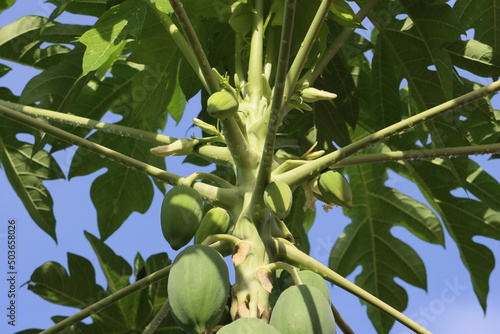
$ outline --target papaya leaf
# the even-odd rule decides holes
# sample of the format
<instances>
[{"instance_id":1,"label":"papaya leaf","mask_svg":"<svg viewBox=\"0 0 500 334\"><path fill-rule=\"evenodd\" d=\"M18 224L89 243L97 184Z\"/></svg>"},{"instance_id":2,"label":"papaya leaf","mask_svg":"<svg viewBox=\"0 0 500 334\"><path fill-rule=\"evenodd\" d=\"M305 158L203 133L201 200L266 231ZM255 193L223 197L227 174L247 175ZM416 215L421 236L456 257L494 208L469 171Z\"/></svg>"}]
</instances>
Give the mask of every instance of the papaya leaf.
<instances>
[{"instance_id":1,"label":"papaya leaf","mask_svg":"<svg viewBox=\"0 0 500 334\"><path fill-rule=\"evenodd\" d=\"M35 270L28 284L28 289L48 301L56 304L84 309L110 294L110 288L107 292L95 281L95 271L90 261L83 257L68 252L68 272L61 264L54 262L47 262ZM97 310L92 316L92 324L78 323L71 327L71 333L99 334L112 333L124 334L139 330L141 332L153 318L160 305L154 303L154 296L150 291L160 292L162 304L166 297L162 292L166 292L166 281L163 280L145 289L140 290L101 310ZM96 253L109 285L114 285L115 288L129 285L128 281L132 272L130 265L100 240L86 232L86 236ZM150 256L144 265L147 275L170 264L166 254L162 253ZM182 333L170 314L164 319L157 332L167 334L178 334ZM51 318L56 324L67 317L61 316L55 316ZM30 330L24 332L30 333ZM141 312L145 310L149 312Z\"/></svg>"},{"instance_id":2,"label":"papaya leaf","mask_svg":"<svg viewBox=\"0 0 500 334\"><path fill-rule=\"evenodd\" d=\"M361 23L348 3L343 0L334 0L332 5L330 11L334 14L333 19L337 22L343 26L348 27L356 28L361 27Z\"/></svg>"},{"instance_id":3,"label":"papaya leaf","mask_svg":"<svg viewBox=\"0 0 500 334\"><path fill-rule=\"evenodd\" d=\"M426 54L431 63L426 66L433 64L435 65L439 83L446 100L453 98L453 74L451 60L448 55L441 47L444 43L459 39L461 34L465 32L456 14L448 4L438 4L430 6L426 6L410 0L402 0L401 3L410 17L406 23L413 26L409 31L424 44Z\"/></svg>"},{"instance_id":4,"label":"papaya leaf","mask_svg":"<svg viewBox=\"0 0 500 334\"><path fill-rule=\"evenodd\" d=\"M55 110L59 110L66 99L70 94L73 87L81 76L81 67L82 53L74 50L64 56L57 66L50 67L31 79L25 87L19 101L22 104L28 105L37 102L40 107Z\"/></svg>"},{"instance_id":5,"label":"papaya leaf","mask_svg":"<svg viewBox=\"0 0 500 334\"><path fill-rule=\"evenodd\" d=\"M44 42L53 43L65 43L70 44L75 43L76 40L88 30L92 27L86 25L68 24L60 24L54 21L54 24L50 24L45 26L41 33L40 37Z\"/></svg>"},{"instance_id":6,"label":"papaya leaf","mask_svg":"<svg viewBox=\"0 0 500 334\"><path fill-rule=\"evenodd\" d=\"M484 77L500 77L500 57L496 57L491 46L480 42L476 40L469 40L465 41L459 40L442 45L448 53L456 66L475 74Z\"/></svg>"},{"instance_id":7,"label":"papaya leaf","mask_svg":"<svg viewBox=\"0 0 500 334\"><path fill-rule=\"evenodd\" d=\"M458 246L462 261L470 274L475 293L482 307L485 311L487 303L486 299L489 289L489 277L495 265L495 261L492 251L483 245L472 240L474 236L479 235L500 240L500 215L498 211L498 199L493 197L500 193L500 185L474 163L469 162L468 176L465 185L465 189L471 192L483 201L481 202L468 198L463 198L452 195L451 191L460 187L452 176L449 166L444 163L443 159L436 159L432 161L408 162L404 163L408 168L407 177L415 180L426 197L442 218L448 232ZM485 185L484 189L478 188Z\"/></svg>"},{"instance_id":8,"label":"papaya leaf","mask_svg":"<svg viewBox=\"0 0 500 334\"><path fill-rule=\"evenodd\" d=\"M497 16L500 9L500 4L496 1L488 1L480 2L472 0L457 0L456 4L453 7L457 16L466 29L474 29L474 39L489 46L494 50L498 50L500 46L499 33L500 35L500 18Z\"/></svg>"},{"instance_id":9,"label":"papaya leaf","mask_svg":"<svg viewBox=\"0 0 500 334\"><path fill-rule=\"evenodd\" d=\"M457 127L460 132L463 133L471 145L488 144L495 143L500 136L500 113L494 110L494 109L489 98L485 97L485 98L478 100L454 110L451 115L452 119L450 119ZM481 86L463 78L463 84L456 87L456 91L460 94L464 94L470 91L477 89ZM453 114L459 115L459 123L456 119L453 119Z\"/></svg>"},{"instance_id":10,"label":"papaya leaf","mask_svg":"<svg viewBox=\"0 0 500 334\"><path fill-rule=\"evenodd\" d=\"M374 53L372 64L370 92L370 98L372 108L366 113L370 118L370 123L373 129L381 129L397 122L401 120L402 115L402 111L399 93L399 87L401 80L399 67L384 38L377 38Z\"/></svg>"},{"instance_id":11,"label":"papaya leaf","mask_svg":"<svg viewBox=\"0 0 500 334\"><path fill-rule=\"evenodd\" d=\"M47 301L61 305L79 308L85 308L106 295L103 288L96 283L95 276L95 271L89 260L76 254L67 253L69 274L64 267L58 263L54 262L46 262L34 271L29 282L28 289L32 291Z\"/></svg>"},{"instance_id":12,"label":"papaya leaf","mask_svg":"<svg viewBox=\"0 0 500 334\"><path fill-rule=\"evenodd\" d=\"M86 231L85 236L91 245L97 257L103 273L106 278L108 285L106 292L110 294L119 290L129 285L132 272L132 268L123 257L119 256L108 246L101 240ZM125 320L128 328L133 327L136 321L135 316L140 301L141 293L134 293L116 302L116 307L120 309L122 314L128 314Z\"/></svg>"},{"instance_id":13,"label":"papaya leaf","mask_svg":"<svg viewBox=\"0 0 500 334\"><path fill-rule=\"evenodd\" d=\"M51 19L55 19L65 11L74 14L87 15L92 16L99 17L106 11L107 7L107 0L48 0L47 2L57 6L51 15Z\"/></svg>"},{"instance_id":14,"label":"papaya leaf","mask_svg":"<svg viewBox=\"0 0 500 334\"><path fill-rule=\"evenodd\" d=\"M306 201L305 193L301 186L294 191L294 198L290 214L286 217L284 221L290 231L295 239L296 245L299 249L308 254L310 250L310 244L306 233L313 223L315 216L315 211L304 208Z\"/></svg>"},{"instance_id":15,"label":"papaya leaf","mask_svg":"<svg viewBox=\"0 0 500 334\"><path fill-rule=\"evenodd\" d=\"M15 0L2 0L0 3L0 13L11 7L15 2Z\"/></svg>"},{"instance_id":16,"label":"papaya leaf","mask_svg":"<svg viewBox=\"0 0 500 334\"><path fill-rule=\"evenodd\" d=\"M348 145L351 141L347 124L343 116L343 110L338 108L334 101L319 101L314 103L314 117L319 137L318 139L327 142L334 142L341 147Z\"/></svg>"},{"instance_id":17,"label":"papaya leaf","mask_svg":"<svg viewBox=\"0 0 500 334\"><path fill-rule=\"evenodd\" d=\"M185 97L182 91L182 88L177 80L172 97L167 107L168 114L175 120L177 124L179 123L182 118L187 102Z\"/></svg>"},{"instance_id":18,"label":"papaya leaf","mask_svg":"<svg viewBox=\"0 0 500 334\"><path fill-rule=\"evenodd\" d=\"M104 242L91 234L85 231L85 236L91 245L98 259L100 265L108 284L107 291L111 293L115 292L129 284L129 280L132 270L127 262L121 256L117 256Z\"/></svg>"},{"instance_id":19,"label":"papaya leaf","mask_svg":"<svg viewBox=\"0 0 500 334\"><path fill-rule=\"evenodd\" d=\"M12 68L4 64L0 64L0 77L2 77L12 70Z\"/></svg>"},{"instance_id":20,"label":"papaya leaf","mask_svg":"<svg viewBox=\"0 0 500 334\"><path fill-rule=\"evenodd\" d=\"M228 0L210 1L202 0L204 1L196 0L183 0L182 3L183 6L190 19L193 20L199 17L218 18L219 21L224 21L228 19L231 13L231 6L233 2ZM152 0L151 2L155 4L158 9L163 12L169 14L173 14L173 10L168 0Z\"/></svg>"},{"instance_id":21,"label":"papaya leaf","mask_svg":"<svg viewBox=\"0 0 500 334\"><path fill-rule=\"evenodd\" d=\"M342 118L353 128L355 128L357 122L359 111L359 107L356 95L356 86L352 76L350 67L346 64L346 60L339 56L335 56L324 71L325 75L317 80L316 84L316 88L331 92L337 94L337 98L330 101L334 103L338 111L342 114Z\"/></svg>"},{"instance_id":22,"label":"papaya leaf","mask_svg":"<svg viewBox=\"0 0 500 334\"><path fill-rule=\"evenodd\" d=\"M107 172L97 177L94 181L91 188L91 197L97 211L99 232L102 240L106 239L116 231L134 210L143 214L150 207L153 197L153 188L151 179L144 174L98 156L83 149L78 149L74 156L70 167L69 178L90 174L102 168L108 168ZM154 145L130 138L107 134L97 132L90 136L89 140L96 142L148 163L158 166L165 170L164 160L151 154L148 150Z\"/></svg>"},{"instance_id":23,"label":"papaya leaf","mask_svg":"<svg viewBox=\"0 0 500 334\"><path fill-rule=\"evenodd\" d=\"M167 253L157 253L159 254L152 255L146 260L145 265L145 270L147 275L151 274L156 271L164 268L172 263L172 262L169 258ZM162 280L155 285L151 287L150 292L151 298L155 301L154 303L157 307L162 306L157 302L163 302L167 296L166 292L167 280Z\"/></svg>"},{"instance_id":24,"label":"papaya leaf","mask_svg":"<svg viewBox=\"0 0 500 334\"><path fill-rule=\"evenodd\" d=\"M383 184L387 178L385 167L379 164L372 165L359 165L346 168L352 189L354 205L352 209L344 209L344 213L353 220L348 226L332 248L329 263L330 267L341 275L346 276L353 272L357 266L362 266L362 271L355 279L356 284L385 301L398 310L402 311L407 307L408 298L406 290L395 282L393 278L397 277L410 284L423 289L427 288L426 270L421 259L415 251L405 243L391 234L391 228L395 226L402 226L423 240L440 245L444 245L444 235L439 220L429 208L395 189L387 187ZM393 324L394 320L372 306L368 306L368 314L372 322L379 333L388 333Z\"/></svg>"},{"instance_id":25,"label":"papaya leaf","mask_svg":"<svg viewBox=\"0 0 500 334\"><path fill-rule=\"evenodd\" d=\"M120 4L111 8L104 14L99 19L93 27L82 35L79 41L87 47L84 55L82 67L84 75L91 71L99 69L103 65L114 55L116 50L123 47L123 43L128 34L138 37L140 33L146 15L147 7L146 2L139 0L128 0Z\"/></svg>"},{"instance_id":26,"label":"papaya leaf","mask_svg":"<svg viewBox=\"0 0 500 334\"><path fill-rule=\"evenodd\" d=\"M33 145L16 140L12 132L18 130L25 132L32 133L31 129L27 130L10 120L2 119L0 126L0 161L6 174L7 178L26 208L32 218L39 227L57 242L55 227L56 221L53 210L53 200L48 190L43 184L43 180L52 180L64 178L66 177L55 160L47 151L40 150L33 154Z\"/></svg>"},{"instance_id":27,"label":"papaya leaf","mask_svg":"<svg viewBox=\"0 0 500 334\"><path fill-rule=\"evenodd\" d=\"M131 110L130 114L125 117L125 121L131 124L145 122L148 130L156 131L165 127L166 123L168 107L176 89L177 82L177 77L180 55L179 50L172 39L159 22L157 17L148 13L144 28L140 37L141 43L126 60L144 65L143 70L136 73L132 81L132 97ZM179 115L179 110L173 113ZM181 97L177 96L174 98L178 99Z\"/></svg>"},{"instance_id":28,"label":"papaya leaf","mask_svg":"<svg viewBox=\"0 0 500 334\"><path fill-rule=\"evenodd\" d=\"M463 29L452 9L446 4L438 4L431 6L425 6L405 0L400 2L409 16L404 20L394 20L379 30L379 36L385 40L388 47L392 50L393 56L397 61L403 76L408 80L410 99L415 101L419 107L419 112L444 102L454 96L454 76L452 64L448 55L442 48L442 44L458 39ZM425 123L431 136L434 147L439 148L452 146L467 145L467 141L462 133L457 129L456 120L447 115ZM467 159L455 159L452 161L446 160L451 172L459 184L463 184L466 176ZM435 70L430 67L435 65ZM443 22L447 22L445 27Z\"/></svg>"},{"instance_id":29,"label":"papaya leaf","mask_svg":"<svg viewBox=\"0 0 500 334\"><path fill-rule=\"evenodd\" d=\"M8 25L0 28L0 58L4 59L39 69L43 69L59 63L63 55L71 51L68 47L60 45L51 45L45 49L40 47L43 42L41 34L44 28L50 28L53 24L49 23L47 18L39 16L25 16Z\"/></svg>"}]
</instances>

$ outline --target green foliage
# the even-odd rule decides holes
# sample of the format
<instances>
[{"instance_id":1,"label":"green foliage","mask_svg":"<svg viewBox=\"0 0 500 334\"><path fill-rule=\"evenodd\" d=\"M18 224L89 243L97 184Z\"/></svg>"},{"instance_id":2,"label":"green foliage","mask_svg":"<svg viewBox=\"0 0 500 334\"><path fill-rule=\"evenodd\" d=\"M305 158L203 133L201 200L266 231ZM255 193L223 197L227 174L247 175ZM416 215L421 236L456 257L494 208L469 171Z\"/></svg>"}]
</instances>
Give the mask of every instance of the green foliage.
<instances>
[{"instance_id":1,"label":"green foliage","mask_svg":"<svg viewBox=\"0 0 500 334\"><path fill-rule=\"evenodd\" d=\"M60 264L56 262L47 262L35 270L29 282L28 288L41 297L53 303L83 309L114 292L129 285L133 272L132 268L121 256L117 255L105 244L93 235L86 232L86 236L96 255L107 283L107 288L105 289L96 283L95 270L89 260L79 255L68 253L68 271ZM138 329L144 329L166 299L166 282L164 281L132 294L116 303L108 307L92 317L92 324L79 323L72 329L77 333L126 333ZM138 253L134 267L135 280L152 273L170 264L168 257L165 253L150 256L145 262ZM181 332L171 316L165 319L160 326L157 333L172 334ZM65 317L53 317L56 323Z\"/></svg>"},{"instance_id":2,"label":"green foliage","mask_svg":"<svg viewBox=\"0 0 500 334\"><path fill-rule=\"evenodd\" d=\"M361 266L361 271L354 279L357 285L402 312L408 305L407 291L395 278L422 289L427 289L427 272L417 251L391 233L393 227L402 226L420 239L442 246L447 232L456 245L482 308L486 311L490 275L496 262L490 249L474 240L477 235L500 240L500 183L465 155L492 153L482 145L500 143L500 112L491 104L491 96L454 104L453 111L431 119L417 119L425 109L439 110L446 101L481 88L486 80L500 76L498 4L494 1L459 0L455 2L414 0L347 1L333 0L323 12L317 12L328 0L298 1L293 12L285 1L113 0L49 0L55 10L47 17L28 15L0 29L0 60L29 67L37 71L18 97L7 87L0 87L0 114L6 107L38 112L40 131L3 117L0 123L0 162L7 178L37 226L57 241L52 199L43 182L67 177L53 154L79 144L69 166L68 179L107 170L93 179L90 195L96 210L99 238L86 233L108 284L105 289L95 282L95 270L86 258L68 253L68 270L56 262L46 262L32 274L28 289L52 303L84 309L101 298L130 286L133 274L137 280L170 264L164 252L144 259L138 254L133 267L104 244L134 212L145 213L155 197L153 183L164 193L167 183L178 187L188 177L167 172L165 160L150 153L150 148L174 143L197 143L184 152L185 162L202 167L218 162L210 176L195 174L186 202L195 201L198 207L195 216L164 209L170 230L167 239L183 239L171 245L175 249L185 246L197 231L203 203L224 209L233 219L232 228L204 229L201 234L229 233L220 243L236 250L233 257L236 273L230 317L249 315L270 318L269 294L273 284L262 273L279 259L320 273L324 278L338 284L328 271L306 255L315 243L306 236L315 218L316 199L340 204L313 190L316 179L327 170L342 167L352 189L352 209L343 209L350 222L332 248L328 266L345 277ZM167 298L165 279L128 296L92 316L92 325L77 323L74 333L124 333L145 329ZM158 137L170 117L177 123L182 119L188 99L201 96L202 109L196 123L204 129L203 138ZM415 183L429 204L424 204L385 184L391 171ZM291 191L281 208L264 199L264 188L271 180L281 182ZM367 312L378 333L389 333L395 320L370 304ZM70 119L75 116L101 121L108 111L119 120L95 132ZM156 333L181 333L171 315L161 321ZM80 15L94 24L60 23L66 13ZM389 161L389 154L419 152L418 160ZM303 251L298 264L273 241ZM459 157L446 153L456 147L473 150ZM230 95L222 107L209 96ZM0 64L0 78L12 71L9 64ZM14 4L13 0L0 1L0 13ZM475 197L462 198L452 194L459 188ZM97 155L94 143L110 149ZM280 54L281 45L290 46L290 54ZM356 3L368 19L357 17ZM45 122L61 129L56 136ZM67 139L69 133L88 140ZM208 116L214 110L222 111L222 115ZM277 76L282 67L287 75ZM370 35L362 30L371 26ZM52 320L65 321L60 315Z\"/></svg>"}]
</instances>

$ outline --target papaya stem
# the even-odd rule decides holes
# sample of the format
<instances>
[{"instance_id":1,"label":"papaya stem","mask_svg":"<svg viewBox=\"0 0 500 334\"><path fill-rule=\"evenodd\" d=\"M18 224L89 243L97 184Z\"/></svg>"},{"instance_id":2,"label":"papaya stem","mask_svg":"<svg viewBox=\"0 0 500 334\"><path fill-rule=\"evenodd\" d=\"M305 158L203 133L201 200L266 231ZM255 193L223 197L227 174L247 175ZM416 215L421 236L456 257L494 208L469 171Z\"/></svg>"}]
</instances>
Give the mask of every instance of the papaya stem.
<instances>
[{"instance_id":1,"label":"papaya stem","mask_svg":"<svg viewBox=\"0 0 500 334\"><path fill-rule=\"evenodd\" d=\"M354 332L340 314L332 302L331 306L332 312L334 316L336 324L341 330L344 334L354 334Z\"/></svg>"},{"instance_id":2,"label":"papaya stem","mask_svg":"<svg viewBox=\"0 0 500 334\"><path fill-rule=\"evenodd\" d=\"M8 101L0 100L0 105L4 106L30 116L53 120L61 123L98 130L102 132L109 133L126 137L133 138L154 143L165 144L170 144L177 140L177 138L121 125L99 121L74 115L58 112L51 110L33 107L19 104ZM227 148L216 146L202 145L198 145L192 153L210 162L225 165L232 165L231 161L232 159Z\"/></svg>"},{"instance_id":3,"label":"papaya stem","mask_svg":"<svg viewBox=\"0 0 500 334\"><path fill-rule=\"evenodd\" d=\"M290 101L292 95L298 80L300 74L304 66L318 35L332 4L333 0L322 0L320 5L315 15L296 55L287 75L285 90L286 94L285 98L287 102Z\"/></svg>"},{"instance_id":4,"label":"papaya stem","mask_svg":"<svg viewBox=\"0 0 500 334\"><path fill-rule=\"evenodd\" d=\"M233 189L236 187L224 179L214 174L205 173L201 172L196 172L191 175L187 178L185 179L190 186L195 180L202 179L211 181L218 184L220 187L229 189ZM190 178L189 180L187 179Z\"/></svg>"},{"instance_id":5,"label":"papaya stem","mask_svg":"<svg viewBox=\"0 0 500 334\"><path fill-rule=\"evenodd\" d=\"M170 265L153 273L119 290L91 305L83 309L77 313L59 322L53 326L41 332L40 334L53 334L61 332L75 324L94 314L125 297L158 281L167 277L172 266Z\"/></svg>"},{"instance_id":6,"label":"papaya stem","mask_svg":"<svg viewBox=\"0 0 500 334\"><path fill-rule=\"evenodd\" d=\"M313 258L286 242L274 238L270 247L273 247L279 259L292 262L301 268L310 270L319 274L332 283L369 303L375 307L383 311L416 333L423 334L432 334L428 330L394 308L353 283Z\"/></svg>"},{"instance_id":7,"label":"papaya stem","mask_svg":"<svg viewBox=\"0 0 500 334\"><path fill-rule=\"evenodd\" d=\"M356 28L349 27L345 27L335 39L322 56L318 61L314 68L312 72L306 73L299 81L299 83L306 83L312 84L321 74L334 57L344 44L345 44ZM364 4L356 15L360 23L367 16L380 0L371 0Z\"/></svg>"},{"instance_id":8,"label":"papaya stem","mask_svg":"<svg viewBox=\"0 0 500 334\"><path fill-rule=\"evenodd\" d=\"M278 269L286 270L291 276L293 280L295 285L299 285L303 284L303 283L298 273L297 269L293 266L285 262L280 261L276 261L278 262L271 263L265 266L265 267L271 271L274 271Z\"/></svg>"},{"instance_id":9,"label":"papaya stem","mask_svg":"<svg viewBox=\"0 0 500 334\"><path fill-rule=\"evenodd\" d=\"M170 144L178 139L176 138L130 127L104 122L78 116L54 111L50 110L23 105L7 101L0 100L0 105L23 113L31 116L49 119L66 124L98 130L104 132L138 139L155 143Z\"/></svg>"},{"instance_id":10,"label":"papaya stem","mask_svg":"<svg viewBox=\"0 0 500 334\"><path fill-rule=\"evenodd\" d=\"M142 333L143 334L154 334L158 327L161 323L168 315L170 312L170 306L168 302L168 298L167 298L164 303L156 314L152 320L146 327Z\"/></svg>"},{"instance_id":11,"label":"papaya stem","mask_svg":"<svg viewBox=\"0 0 500 334\"><path fill-rule=\"evenodd\" d=\"M178 19L186 37L193 50L196 57L202 73L205 80L207 84L207 91L211 94L220 90L220 88L211 66L194 29L182 4L179 0L169 0L170 3Z\"/></svg>"},{"instance_id":12,"label":"papaya stem","mask_svg":"<svg viewBox=\"0 0 500 334\"><path fill-rule=\"evenodd\" d=\"M207 237L202 243L204 245L209 246L217 242L220 242L225 241L235 245L242 241L240 238L227 234L215 234Z\"/></svg>"},{"instance_id":13,"label":"papaya stem","mask_svg":"<svg viewBox=\"0 0 500 334\"><path fill-rule=\"evenodd\" d=\"M145 0L150 6L153 10L155 14L159 17L162 24L169 33L174 41L181 51L199 78L203 85L208 91L209 89L204 73L200 65L193 49L182 34L178 28L173 22L169 15L160 11L155 4L151 3L151 0Z\"/></svg>"},{"instance_id":14,"label":"papaya stem","mask_svg":"<svg viewBox=\"0 0 500 334\"><path fill-rule=\"evenodd\" d=\"M263 31L263 0L255 0L254 2L252 35L251 39L248 69L248 89L251 103L254 113L248 115L254 119L262 117L262 115L256 115L262 95L262 84L261 75L263 71L263 42L264 38Z\"/></svg>"},{"instance_id":15,"label":"papaya stem","mask_svg":"<svg viewBox=\"0 0 500 334\"><path fill-rule=\"evenodd\" d=\"M180 184L184 178L178 175L163 170L118 152L75 135L51 125L11 109L0 105L0 115L8 118L33 128L38 129L52 136L104 157L110 160L154 177L172 185ZM213 203L222 207L232 207L234 204L235 190L227 189L223 189L206 184L198 182L193 186L203 197L213 199Z\"/></svg>"},{"instance_id":16,"label":"papaya stem","mask_svg":"<svg viewBox=\"0 0 500 334\"><path fill-rule=\"evenodd\" d=\"M235 77L235 85L237 90L241 92L244 97L247 89L246 84L247 84L246 77L243 66L243 63L241 55L243 54L243 44L242 37L236 34L235 41L235 74L237 77L237 81Z\"/></svg>"},{"instance_id":17,"label":"papaya stem","mask_svg":"<svg viewBox=\"0 0 500 334\"><path fill-rule=\"evenodd\" d=\"M500 90L500 80L499 80L436 106L420 113L375 132L342 148L296 168L276 176L276 179L289 184L292 189L306 181L320 174L323 170L336 163L371 145L388 138L405 130L457 108Z\"/></svg>"},{"instance_id":18,"label":"papaya stem","mask_svg":"<svg viewBox=\"0 0 500 334\"><path fill-rule=\"evenodd\" d=\"M485 144L485 145L454 147L424 150L396 151L388 152L355 156L348 157L332 165L331 168L343 167L362 164L401 160L428 159L443 157L453 157L474 155L483 154L489 154L500 153L500 144Z\"/></svg>"}]
</instances>

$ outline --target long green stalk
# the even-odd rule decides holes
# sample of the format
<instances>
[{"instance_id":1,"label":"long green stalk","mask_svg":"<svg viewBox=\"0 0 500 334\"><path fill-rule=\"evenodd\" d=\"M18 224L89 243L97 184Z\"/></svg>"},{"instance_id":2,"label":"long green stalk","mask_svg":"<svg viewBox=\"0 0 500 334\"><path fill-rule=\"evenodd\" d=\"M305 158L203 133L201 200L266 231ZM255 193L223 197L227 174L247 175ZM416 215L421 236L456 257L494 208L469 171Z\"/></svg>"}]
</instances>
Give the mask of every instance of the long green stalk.
<instances>
[{"instance_id":1,"label":"long green stalk","mask_svg":"<svg viewBox=\"0 0 500 334\"><path fill-rule=\"evenodd\" d=\"M321 74L337 53L346 42L352 34L356 28L345 27L335 39L322 56L316 65L312 72L306 73L299 81L300 83L307 82L311 85ZM356 15L360 23L367 16L380 0L371 0L364 4Z\"/></svg>"},{"instance_id":2,"label":"long green stalk","mask_svg":"<svg viewBox=\"0 0 500 334\"><path fill-rule=\"evenodd\" d=\"M192 48L197 59L204 78L207 84L209 94L211 94L220 90L219 85L215 76L213 72L207 57L203 49L194 29L182 4L179 0L169 0L170 3L174 11L185 34L188 41Z\"/></svg>"},{"instance_id":3,"label":"long green stalk","mask_svg":"<svg viewBox=\"0 0 500 334\"><path fill-rule=\"evenodd\" d=\"M184 178L180 176L160 169L130 157L101 145L94 143L51 125L6 107L0 105L0 115L34 128L41 130L50 135L99 155L108 159L152 176L172 185L181 184ZM228 189L223 189L199 182L192 186L204 197L210 199L222 207L232 207L236 190Z\"/></svg>"},{"instance_id":4,"label":"long green stalk","mask_svg":"<svg viewBox=\"0 0 500 334\"><path fill-rule=\"evenodd\" d=\"M52 120L66 124L72 124L70 125L85 127L98 130L105 132L138 139L161 144L169 144L176 140L175 138L147 131L137 129L130 127L94 120L74 115L28 106L23 105L2 100L0 100L0 105L10 108L31 116L39 117L43 119Z\"/></svg>"},{"instance_id":5,"label":"long green stalk","mask_svg":"<svg viewBox=\"0 0 500 334\"><path fill-rule=\"evenodd\" d=\"M255 113L249 117L258 118L263 117L260 114L254 115L259 109L259 105L262 94L262 81L261 76L263 72L263 43L264 39L263 30L263 0L255 0L254 2L253 20L252 35L251 39L248 72L248 81L249 83L248 88L250 96L250 100Z\"/></svg>"},{"instance_id":6,"label":"long green stalk","mask_svg":"<svg viewBox=\"0 0 500 334\"><path fill-rule=\"evenodd\" d=\"M437 149L402 151L394 151L381 153L369 154L348 157L334 164L330 167L335 168L347 166L371 163L376 163L390 161L405 160L428 159L442 157L455 157L462 156L479 155L500 153L500 144L487 144L485 145L453 147Z\"/></svg>"},{"instance_id":7,"label":"long green stalk","mask_svg":"<svg viewBox=\"0 0 500 334\"><path fill-rule=\"evenodd\" d=\"M429 331L391 306L371 294L365 290L359 287L313 258L299 250L292 245L282 241L274 240L274 247L279 259L291 261L303 269L307 269L315 272L319 274L329 281L343 289L362 299L386 313L416 333L423 334L432 334Z\"/></svg>"},{"instance_id":8,"label":"long green stalk","mask_svg":"<svg viewBox=\"0 0 500 334\"><path fill-rule=\"evenodd\" d=\"M333 304L331 304L331 308L334 315L335 322L336 324L344 334L354 334L354 332L347 323Z\"/></svg>"},{"instance_id":9,"label":"long green stalk","mask_svg":"<svg viewBox=\"0 0 500 334\"><path fill-rule=\"evenodd\" d=\"M203 85L207 90L209 89L207 81L193 49L182 34L178 28L173 22L169 15L160 11L150 0L145 0L150 6L155 14L159 17L162 24L169 33L174 41L181 51L199 78Z\"/></svg>"},{"instance_id":10,"label":"long green stalk","mask_svg":"<svg viewBox=\"0 0 500 334\"><path fill-rule=\"evenodd\" d=\"M8 101L0 100L0 105L23 113L32 116L57 121L66 124L70 124L76 126L80 126L118 135L142 140L160 144L169 144L177 140L177 138L120 125L98 121L74 115L67 114L50 110L16 104ZM198 145L192 153L201 157L208 161L222 165L233 166L232 158L228 149L220 146L204 145Z\"/></svg>"},{"instance_id":11,"label":"long green stalk","mask_svg":"<svg viewBox=\"0 0 500 334\"><path fill-rule=\"evenodd\" d=\"M300 74L304 66L318 35L331 7L333 0L322 0L322 1L315 15L296 55L288 73L285 91L285 97L286 101L290 101L291 97Z\"/></svg>"},{"instance_id":12,"label":"long green stalk","mask_svg":"<svg viewBox=\"0 0 500 334\"><path fill-rule=\"evenodd\" d=\"M40 334L53 334L58 333L68 328L103 309L133 293L158 281L167 277L172 266L170 265L153 273L119 290L82 310L75 314L63 320L51 327L41 332Z\"/></svg>"},{"instance_id":13,"label":"long green stalk","mask_svg":"<svg viewBox=\"0 0 500 334\"><path fill-rule=\"evenodd\" d=\"M369 146L421 123L441 115L447 112L500 90L500 80L499 80L456 98L429 109L385 128L369 135L338 150L275 177L287 183L292 187L298 186L309 179L320 174L324 170L330 166L340 161Z\"/></svg>"},{"instance_id":14,"label":"long green stalk","mask_svg":"<svg viewBox=\"0 0 500 334\"><path fill-rule=\"evenodd\" d=\"M142 333L143 334L154 334L161 323L168 315L170 312L170 306L167 299L152 320L146 327Z\"/></svg>"}]
</instances>

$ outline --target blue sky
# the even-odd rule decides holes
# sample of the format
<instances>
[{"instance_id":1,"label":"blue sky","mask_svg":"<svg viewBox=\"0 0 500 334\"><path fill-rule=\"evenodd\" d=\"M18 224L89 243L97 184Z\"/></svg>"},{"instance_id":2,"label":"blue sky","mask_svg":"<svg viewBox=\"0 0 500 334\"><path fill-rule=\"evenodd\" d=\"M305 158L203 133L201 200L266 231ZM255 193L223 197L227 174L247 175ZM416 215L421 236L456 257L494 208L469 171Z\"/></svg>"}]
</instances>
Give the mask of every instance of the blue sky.
<instances>
[{"instance_id":1,"label":"blue sky","mask_svg":"<svg viewBox=\"0 0 500 334\"><path fill-rule=\"evenodd\" d=\"M100 170L91 176L45 182L53 197L55 214L58 222L57 229L59 244L55 244L51 238L40 230L29 216L5 177L4 173L0 172L1 203L0 208L0 265L3 282L6 271L5 264L6 260L5 237L7 220L15 218L18 228L18 281L19 285L29 280L32 272L46 261L56 261L66 266L67 252L84 256L92 261L96 269L98 283L105 286L105 280L98 267L96 258L83 234L84 230L98 236L95 210L90 200L89 192L92 181L105 170ZM461 262L456 247L447 235L446 248L425 243L401 227L392 229L393 234L414 247L426 264L429 284L428 293L398 280L399 284L406 288L410 297L408 308L404 313L418 321L434 333L498 333L498 315L500 311L500 268L495 268L490 279L490 293L488 299L488 313L484 315L474 294L469 276ZM119 230L108 239L107 244L117 253L131 263L138 251L145 258L152 254L166 251L172 259L176 254L168 247L161 234L159 216L162 194L156 189L154 201L147 214L134 213ZM29 291L25 287L18 287L18 303L17 325L14 329L6 324L6 317L2 314L0 325L0 333L11 333L30 328L46 328L53 324L49 317L56 315L73 315L77 310L50 304ZM311 255L326 264L331 246L349 222L338 207L327 214L318 209L317 220L310 233ZM366 308L360 304L359 300L343 290L332 288L332 300L356 333L370 334L375 332L366 315ZM4 26L21 16L31 14L47 16L53 7L40 1L30 2L19 0L15 6L0 15L0 26ZM14 64L7 64L14 68L13 72L0 79L0 85L10 87L18 95L27 81L35 73ZM198 101L190 101L184 119L178 126L170 119L165 134L180 137L189 136L190 119L198 114L200 107ZM425 201L414 185L392 173L387 184L425 203ZM187 165L181 165L181 158L168 158L169 170L186 175L200 169ZM484 169L500 180L500 160L486 161L485 157L477 157ZM69 149L55 154L63 170L67 172L75 149ZM500 254L500 242L485 238L474 239L490 247L498 258ZM7 304L6 291L0 291L0 309L4 311ZM404 327L396 323L391 334L411 333ZM68 15L61 18L67 22L77 19ZM112 122L115 118L111 115L106 115L104 121ZM358 267L351 278L361 271ZM5 285L1 283L0 289L4 290Z\"/></svg>"}]
</instances>

